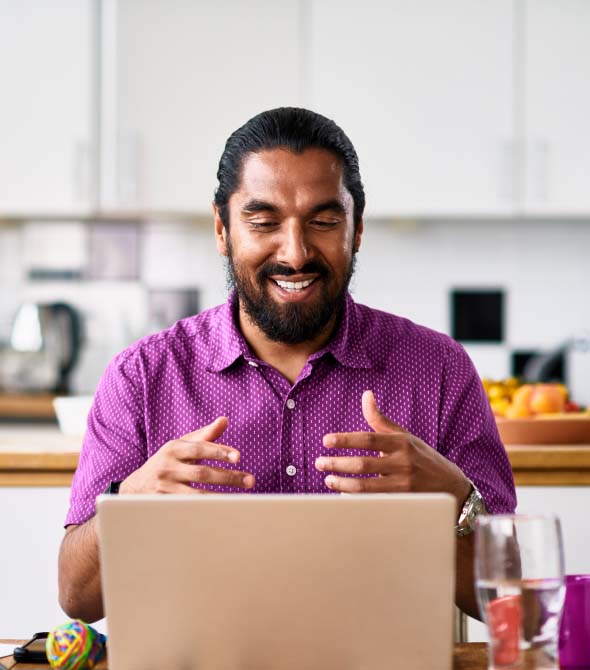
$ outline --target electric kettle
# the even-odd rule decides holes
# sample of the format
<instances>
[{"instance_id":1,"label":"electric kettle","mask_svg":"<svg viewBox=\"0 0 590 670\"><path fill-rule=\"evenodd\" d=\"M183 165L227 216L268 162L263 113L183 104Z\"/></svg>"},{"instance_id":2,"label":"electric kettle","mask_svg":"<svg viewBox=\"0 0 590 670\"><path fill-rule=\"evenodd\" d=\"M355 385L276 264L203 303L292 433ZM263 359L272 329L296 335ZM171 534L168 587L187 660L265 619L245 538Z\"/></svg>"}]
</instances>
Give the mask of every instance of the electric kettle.
<instances>
[{"instance_id":1,"label":"electric kettle","mask_svg":"<svg viewBox=\"0 0 590 670\"><path fill-rule=\"evenodd\" d=\"M5 390L15 392L42 391L60 393L69 393L69 377L78 360L81 342L81 321L78 311L66 303L58 302L44 304L31 302L22 304L17 311L13 324L8 348L2 352L0 371L0 383Z\"/></svg>"}]
</instances>

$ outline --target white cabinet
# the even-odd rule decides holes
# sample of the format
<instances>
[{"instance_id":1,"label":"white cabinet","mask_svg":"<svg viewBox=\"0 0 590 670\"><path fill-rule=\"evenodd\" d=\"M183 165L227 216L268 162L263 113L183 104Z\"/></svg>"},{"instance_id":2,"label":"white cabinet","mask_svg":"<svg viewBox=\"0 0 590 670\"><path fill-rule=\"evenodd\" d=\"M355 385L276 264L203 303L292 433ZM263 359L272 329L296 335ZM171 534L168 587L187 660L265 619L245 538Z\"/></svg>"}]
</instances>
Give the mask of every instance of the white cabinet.
<instances>
[{"instance_id":1,"label":"white cabinet","mask_svg":"<svg viewBox=\"0 0 590 670\"><path fill-rule=\"evenodd\" d=\"M94 212L156 215L160 213L209 214L219 158L229 134L257 112L281 105L304 105L335 119L357 147L366 190L368 215L454 217L533 215L590 216L590 131L590 2L586 0L387 0L268 0L205 2L190 0L0 0L0 215L86 215Z\"/></svg>"},{"instance_id":2,"label":"white cabinet","mask_svg":"<svg viewBox=\"0 0 590 670\"><path fill-rule=\"evenodd\" d=\"M555 515L560 518L563 538L566 574L590 574L590 525L588 521L588 511L590 507L590 487L553 487L521 486L517 489L518 504L517 509L518 514L536 514ZM468 638L469 642L486 641L487 635L485 625L470 618L469 623Z\"/></svg>"},{"instance_id":3,"label":"white cabinet","mask_svg":"<svg viewBox=\"0 0 590 670\"><path fill-rule=\"evenodd\" d=\"M89 212L95 205L95 151L93 131L95 108L93 67L95 50L93 0L60 0L49 2L42 0L0 0L0 41L2 53L0 60L0 215L45 214L76 214Z\"/></svg>"},{"instance_id":4,"label":"white cabinet","mask_svg":"<svg viewBox=\"0 0 590 670\"><path fill-rule=\"evenodd\" d=\"M526 189L525 212L532 214L578 215L590 213L590 3L585 0L526 0L524 54L525 95L524 100L524 124L526 136Z\"/></svg>"},{"instance_id":5,"label":"white cabinet","mask_svg":"<svg viewBox=\"0 0 590 670\"><path fill-rule=\"evenodd\" d=\"M305 26L306 85L304 103L337 121L349 136L357 150L367 197L367 213L389 215L500 215L514 212L515 154L513 115L514 12L512 0L455 0L443 3L438 0L369 0L365 1L311 0Z\"/></svg>"},{"instance_id":6,"label":"white cabinet","mask_svg":"<svg viewBox=\"0 0 590 670\"><path fill-rule=\"evenodd\" d=\"M34 632L49 630L69 619L58 604L57 563L60 543L64 533L63 524L68 509L70 489L45 487L0 487L0 516L2 520L3 546L0 556L0 637L18 639L30 637ZM96 627L103 632L106 624L103 619Z\"/></svg>"},{"instance_id":7,"label":"white cabinet","mask_svg":"<svg viewBox=\"0 0 590 670\"><path fill-rule=\"evenodd\" d=\"M276 1L272 0L197 2L190 0L119 0L110 16L107 2L105 32L108 45L110 33L117 56L112 77L105 80L107 100L112 99L116 115L111 117L116 128L105 129L117 138L115 170L103 179L103 208L127 211L210 213L219 159L229 134L258 112L274 107L300 104L300 9L297 0Z\"/></svg>"}]
</instances>

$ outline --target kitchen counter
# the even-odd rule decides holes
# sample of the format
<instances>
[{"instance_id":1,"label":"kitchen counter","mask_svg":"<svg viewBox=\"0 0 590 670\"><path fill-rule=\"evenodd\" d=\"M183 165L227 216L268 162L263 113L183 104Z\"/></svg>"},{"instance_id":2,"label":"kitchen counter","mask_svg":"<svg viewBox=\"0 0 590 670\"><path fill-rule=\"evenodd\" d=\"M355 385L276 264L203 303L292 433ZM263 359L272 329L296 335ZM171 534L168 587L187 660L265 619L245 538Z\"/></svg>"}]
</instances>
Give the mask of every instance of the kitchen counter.
<instances>
[{"instance_id":1,"label":"kitchen counter","mask_svg":"<svg viewBox=\"0 0 590 670\"><path fill-rule=\"evenodd\" d=\"M82 438L64 435L54 426L19 425L3 424L0 428L0 486L70 486L72 477L77 465ZM506 449L513 468L516 486L590 486L590 444L574 445L508 445Z\"/></svg>"},{"instance_id":2,"label":"kitchen counter","mask_svg":"<svg viewBox=\"0 0 590 670\"><path fill-rule=\"evenodd\" d=\"M65 435L55 426L15 424L0 424L0 486L70 486L73 473L77 466L82 437Z\"/></svg>"},{"instance_id":3,"label":"kitchen counter","mask_svg":"<svg viewBox=\"0 0 590 670\"><path fill-rule=\"evenodd\" d=\"M0 392L0 418L11 419L50 420L55 420L55 414L53 403L55 395L49 393L23 394Z\"/></svg>"},{"instance_id":4,"label":"kitchen counter","mask_svg":"<svg viewBox=\"0 0 590 670\"><path fill-rule=\"evenodd\" d=\"M525 486L590 486L590 444L570 444L568 445L505 445L512 466L516 485Z\"/></svg>"}]
</instances>

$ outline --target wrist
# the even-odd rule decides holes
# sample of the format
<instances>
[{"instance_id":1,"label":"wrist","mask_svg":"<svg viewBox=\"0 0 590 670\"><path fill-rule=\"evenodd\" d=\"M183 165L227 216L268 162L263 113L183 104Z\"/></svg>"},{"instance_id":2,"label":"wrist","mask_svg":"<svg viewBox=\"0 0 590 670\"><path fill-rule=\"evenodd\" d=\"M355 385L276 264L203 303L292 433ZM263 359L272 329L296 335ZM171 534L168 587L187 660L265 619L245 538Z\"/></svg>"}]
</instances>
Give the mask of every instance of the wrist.
<instances>
[{"instance_id":1,"label":"wrist","mask_svg":"<svg viewBox=\"0 0 590 670\"><path fill-rule=\"evenodd\" d=\"M109 495L115 495L121 493L121 485L124 483L120 481L110 481L104 491L104 494Z\"/></svg>"},{"instance_id":2,"label":"wrist","mask_svg":"<svg viewBox=\"0 0 590 670\"><path fill-rule=\"evenodd\" d=\"M456 517L459 518L462 509L473 490L474 486L470 480L466 476L462 474L460 484L459 484L455 493L455 497L457 502Z\"/></svg>"},{"instance_id":3,"label":"wrist","mask_svg":"<svg viewBox=\"0 0 590 670\"><path fill-rule=\"evenodd\" d=\"M132 493L132 490L130 490L129 483L126 481L128 480L124 480L119 483L118 495L122 495Z\"/></svg>"}]
</instances>

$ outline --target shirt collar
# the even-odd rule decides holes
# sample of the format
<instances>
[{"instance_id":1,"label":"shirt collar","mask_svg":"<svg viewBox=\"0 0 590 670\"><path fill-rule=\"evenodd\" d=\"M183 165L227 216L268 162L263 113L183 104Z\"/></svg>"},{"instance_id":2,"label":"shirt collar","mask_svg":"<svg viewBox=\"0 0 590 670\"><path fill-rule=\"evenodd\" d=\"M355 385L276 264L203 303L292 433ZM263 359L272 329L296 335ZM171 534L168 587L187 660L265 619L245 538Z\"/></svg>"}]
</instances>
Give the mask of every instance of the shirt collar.
<instances>
[{"instance_id":1,"label":"shirt collar","mask_svg":"<svg viewBox=\"0 0 590 670\"><path fill-rule=\"evenodd\" d=\"M210 353L207 369L214 372L219 372L231 366L239 357L252 358L253 356L244 338L237 327L237 295L234 289L229 295L225 304L220 307L216 320L213 326Z\"/></svg>"},{"instance_id":2,"label":"shirt collar","mask_svg":"<svg viewBox=\"0 0 590 670\"><path fill-rule=\"evenodd\" d=\"M372 368L372 363L366 351L366 341L361 328L359 309L350 294L346 293L343 311L340 322L335 335L325 347L309 357L310 361L318 359L328 352L342 365L353 368Z\"/></svg>"},{"instance_id":3,"label":"shirt collar","mask_svg":"<svg viewBox=\"0 0 590 670\"><path fill-rule=\"evenodd\" d=\"M229 367L241 356L247 359L254 359L253 354L237 325L237 293L232 290L225 304L220 307L216 321L213 327L212 344L207 369L214 372L219 372ZM345 298L342 316L335 335L325 347L310 356L309 361L317 360L329 353L340 363L345 366L355 368L372 368L372 363L367 353L359 319L358 307L348 292Z\"/></svg>"}]
</instances>

